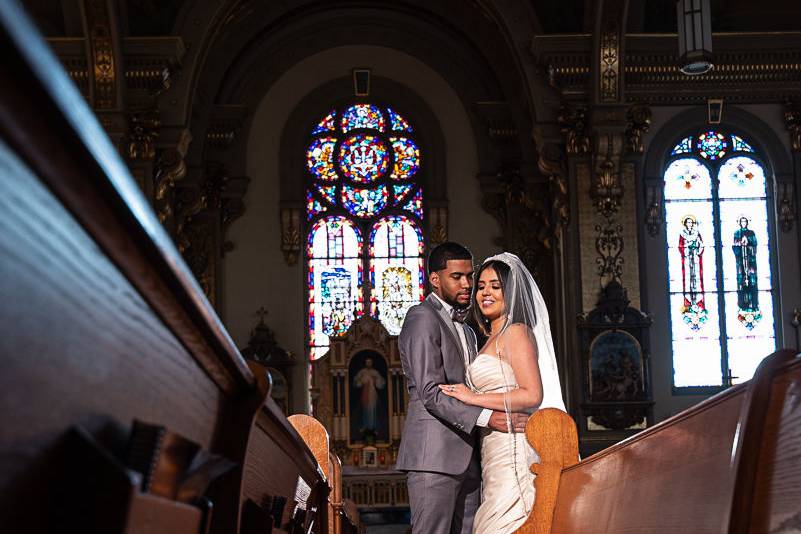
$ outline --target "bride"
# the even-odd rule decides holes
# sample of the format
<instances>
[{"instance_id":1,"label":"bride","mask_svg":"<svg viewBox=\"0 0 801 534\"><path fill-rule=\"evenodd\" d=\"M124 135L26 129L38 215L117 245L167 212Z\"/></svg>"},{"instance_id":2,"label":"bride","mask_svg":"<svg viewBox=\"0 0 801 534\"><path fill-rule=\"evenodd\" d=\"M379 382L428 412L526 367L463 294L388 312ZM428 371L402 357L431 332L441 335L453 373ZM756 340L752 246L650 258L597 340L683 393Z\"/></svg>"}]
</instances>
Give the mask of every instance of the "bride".
<instances>
[{"instance_id":1,"label":"bride","mask_svg":"<svg viewBox=\"0 0 801 534\"><path fill-rule=\"evenodd\" d=\"M439 385L444 393L471 405L506 412L507 424L511 428L510 414L514 412L532 412L538 408L551 407L565 411L557 369L547 310L541 294L532 276L517 256L510 253L503 253L486 259L476 275L477 281L473 289L472 302L475 317L485 335L490 337L468 368L466 384ZM530 446L522 433L504 433L484 428L481 438L482 501L474 520L474 534L513 532L523 524L531 511L535 499L534 477L529 468L531 463L539 461L537 454Z\"/></svg>"}]
</instances>

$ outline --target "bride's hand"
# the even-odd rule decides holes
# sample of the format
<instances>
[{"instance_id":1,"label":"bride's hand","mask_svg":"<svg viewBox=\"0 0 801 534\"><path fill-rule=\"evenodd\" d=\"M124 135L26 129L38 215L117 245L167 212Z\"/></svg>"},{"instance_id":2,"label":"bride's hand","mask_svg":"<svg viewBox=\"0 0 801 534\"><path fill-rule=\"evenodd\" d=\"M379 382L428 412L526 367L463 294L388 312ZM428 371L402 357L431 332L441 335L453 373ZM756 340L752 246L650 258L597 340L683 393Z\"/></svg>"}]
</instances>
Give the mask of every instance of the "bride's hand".
<instances>
[{"instance_id":1,"label":"bride's hand","mask_svg":"<svg viewBox=\"0 0 801 534\"><path fill-rule=\"evenodd\" d=\"M440 384L439 387L444 394L457 399L467 404L473 404L473 401L477 395L473 391L464 384Z\"/></svg>"}]
</instances>

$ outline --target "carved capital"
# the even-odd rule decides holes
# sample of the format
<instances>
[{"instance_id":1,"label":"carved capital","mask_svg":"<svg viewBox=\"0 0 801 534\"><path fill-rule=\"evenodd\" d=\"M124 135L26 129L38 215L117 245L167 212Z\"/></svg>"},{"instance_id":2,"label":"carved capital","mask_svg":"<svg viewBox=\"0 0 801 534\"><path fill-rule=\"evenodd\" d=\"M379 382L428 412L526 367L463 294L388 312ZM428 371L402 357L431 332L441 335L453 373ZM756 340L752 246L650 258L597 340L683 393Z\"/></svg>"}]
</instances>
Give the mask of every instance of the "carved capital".
<instances>
[{"instance_id":1,"label":"carved capital","mask_svg":"<svg viewBox=\"0 0 801 534\"><path fill-rule=\"evenodd\" d=\"M553 248L554 231L549 214L548 195L536 190L536 185L527 183L516 168L507 167L498 172L492 183L483 184L485 192L483 202L484 208L498 220L503 231L503 235L498 244L505 249L518 255L532 273L538 273L545 258L549 256Z\"/></svg>"},{"instance_id":2,"label":"carved capital","mask_svg":"<svg viewBox=\"0 0 801 534\"><path fill-rule=\"evenodd\" d=\"M155 140L158 138L161 125L159 114L159 110L156 108L150 110L133 113L129 115L129 125L130 131L128 147L128 155L131 160L153 160L156 155Z\"/></svg>"},{"instance_id":3,"label":"carved capital","mask_svg":"<svg viewBox=\"0 0 801 534\"><path fill-rule=\"evenodd\" d=\"M625 134L626 147L629 152L635 154L642 154L644 150L642 139L643 134L649 130L652 118L651 110L648 106L638 105L630 107L627 113L627 122Z\"/></svg>"},{"instance_id":4,"label":"carved capital","mask_svg":"<svg viewBox=\"0 0 801 534\"><path fill-rule=\"evenodd\" d=\"M801 103L795 102L793 103L787 103L784 115L785 125L791 136L791 146L793 151L801 151Z\"/></svg>"},{"instance_id":5,"label":"carved capital","mask_svg":"<svg viewBox=\"0 0 801 534\"><path fill-rule=\"evenodd\" d=\"M567 105L562 105L558 119L559 126L565 140L565 149L568 155L578 155L590 153L590 142L588 120L586 107L581 106L576 108L573 108Z\"/></svg>"}]
</instances>

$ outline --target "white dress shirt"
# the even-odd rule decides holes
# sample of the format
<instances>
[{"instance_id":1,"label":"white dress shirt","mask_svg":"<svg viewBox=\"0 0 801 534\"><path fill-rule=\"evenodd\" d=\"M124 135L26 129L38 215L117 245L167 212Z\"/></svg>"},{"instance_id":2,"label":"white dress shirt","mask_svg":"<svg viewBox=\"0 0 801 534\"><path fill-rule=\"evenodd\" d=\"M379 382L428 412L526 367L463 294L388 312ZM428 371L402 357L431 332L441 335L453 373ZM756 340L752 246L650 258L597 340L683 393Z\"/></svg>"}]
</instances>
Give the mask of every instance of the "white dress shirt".
<instances>
[{"instance_id":1,"label":"white dress shirt","mask_svg":"<svg viewBox=\"0 0 801 534\"><path fill-rule=\"evenodd\" d=\"M461 343L465 367L466 371L470 364L470 353L467 342L463 324L451 319L454 325ZM488 427L490 417L492 413L492 410L484 408L477 419L476 424L477 426ZM433 293L434 295L444 307L450 317L453 307L453 306L446 302L435 293Z\"/></svg>"}]
</instances>

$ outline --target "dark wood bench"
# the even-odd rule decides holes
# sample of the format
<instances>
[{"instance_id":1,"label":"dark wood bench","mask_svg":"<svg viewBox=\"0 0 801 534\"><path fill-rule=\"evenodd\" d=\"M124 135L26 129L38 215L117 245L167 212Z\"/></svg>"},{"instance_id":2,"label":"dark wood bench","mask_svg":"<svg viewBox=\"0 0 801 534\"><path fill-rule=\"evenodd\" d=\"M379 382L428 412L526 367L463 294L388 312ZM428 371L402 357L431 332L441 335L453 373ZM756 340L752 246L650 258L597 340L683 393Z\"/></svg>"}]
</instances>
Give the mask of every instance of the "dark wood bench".
<instances>
[{"instance_id":1,"label":"dark wood bench","mask_svg":"<svg viewBox=\"0 0 801 534\"><path fill-rule=\"evenodd\" d=\"M545 472L535 482L538 491L537 502L528 522L518 532L563 534L638 533L748 533L789 532L801 525L801 360L793 351L781 350L766 358L751 381L731 388L637 435L573 465L569 454L562 461L563 451L576 451L575 435L555 433L543 439L543 423L549 414L535 414L529 422L529 441L546 452L542 465L561 464L565 468ZM548 428L572 426L572 421L563 413L547 423ZM536 472L542 467L535 465L531 468Z\"/></svg>"},{"instance_id":2,"label":"dark wood bench","mask_svg":"<svg viewBox=\"0 0 801 534\"><path fill-rule=\"evenodd\" d=\"M265 370L246 364L90 109L15 2L0 2L0 279L0 529L4 532L263 532L268 523L278 529L327 531L326 507L328 488L313 456L271 398ZM131 467L144 460L142 473ZM150 442L165 446L160 452Z\"/></svg>"}]
</instances>

